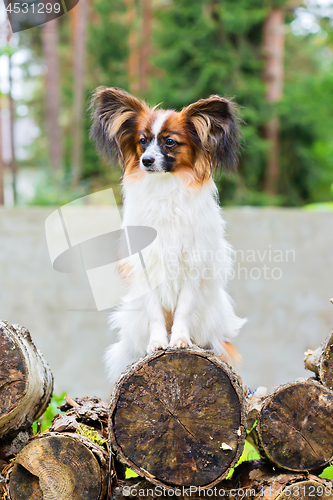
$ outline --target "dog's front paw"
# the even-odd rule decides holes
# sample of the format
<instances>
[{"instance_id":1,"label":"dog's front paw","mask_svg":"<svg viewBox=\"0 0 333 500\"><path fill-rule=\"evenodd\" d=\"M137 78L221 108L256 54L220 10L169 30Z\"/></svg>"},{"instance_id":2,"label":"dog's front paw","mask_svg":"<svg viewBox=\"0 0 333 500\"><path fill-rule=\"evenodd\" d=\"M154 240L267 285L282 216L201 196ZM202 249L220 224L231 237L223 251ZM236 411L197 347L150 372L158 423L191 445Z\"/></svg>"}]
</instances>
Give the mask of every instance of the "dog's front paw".
<instances>
[{"instance_id":1,"label":"dog's front paw","mask_svg":"<svg viewBox=\"0 0 333 500\"><path fill-rule=\"evenodd\" d=\"M186 327L179 324L178 326L176 325L173 326L170 341L169 346L173 348L184 348L192 346L188 330Z\"/></svg>"},{"instance_id":2,"label":"dog's front paw","mask_svg":"<svg viewBox=\"0 0 333 500\"><path fill-rule=\"evenodd\" d=\"M192 345L191 341L189 339L185 338L179 338L177 339L172 341L171 339L170 342L169 346L173 348L184 348L191 347Z\"/></svg>"},{"instance_id":3,"label":"dog's front paw","mask_svg":"<svg viewBox=\"0 0 333 500\"><path fill-rule=\"evenodd\" d=\"M149 344L147 349L147 353L150 354L158 350L166 350L168 347L168 342L166 341L152 340Z\"/></svg>"}]
</instances>

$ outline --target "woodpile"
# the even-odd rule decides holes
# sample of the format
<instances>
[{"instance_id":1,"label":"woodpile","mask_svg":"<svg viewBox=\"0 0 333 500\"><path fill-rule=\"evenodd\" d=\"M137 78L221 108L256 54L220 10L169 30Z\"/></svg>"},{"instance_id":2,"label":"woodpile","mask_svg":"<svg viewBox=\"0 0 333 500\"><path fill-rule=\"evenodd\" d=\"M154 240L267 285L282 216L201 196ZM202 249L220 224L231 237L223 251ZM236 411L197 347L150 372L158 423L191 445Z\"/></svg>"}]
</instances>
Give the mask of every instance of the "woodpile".
<instances>
[{"instance_id":1,"label":"woodpile","mask_svg":"<svg viewBox=\"0 0 333 500\"><path fill-rule=\"evenodd\" d=\"M156 499L162 496L197 499L208 496L213 499L241 500L266 498L270 500L324 500L333 499L332 481L317 476L333 459L333 359L333 333L317 351L306 353L305 365L315 373L316 378L303 379L279 387L267 396L265 388L259 388L250 395L232 368L210 353L197 348L159 351L130 366L117 383L112 395L110 405L98 398L67 398L47 431L33 435L31 425L44 412L52 396L53 379L49 368L35 347L27 329L0 321L0 500L98 500L134 498ZM255 444L263 459L238 464L246 439ZM131 467L140 477L125 479L125 467Z\"/></svg>"},{"instance_id":2,"label":"woodpile","mask_svg":"<svg viewBox=\"0 0 333 500\"><path fill-rule=\"evenodd\" d=\"M122 465L112 462L111 471L109 466L108 433L108 404L97 398L66 398L66 403L59 409L67 413L55 416L49 429L41 434L33 435L32 424L46 409L52 396L53 382L51 371L34 345L27 329L17 325L10 325L0 321L0 498L11 500L106 500L108 487L115 478L117 468L123 474Z\"/></svg>"}]
</instances>

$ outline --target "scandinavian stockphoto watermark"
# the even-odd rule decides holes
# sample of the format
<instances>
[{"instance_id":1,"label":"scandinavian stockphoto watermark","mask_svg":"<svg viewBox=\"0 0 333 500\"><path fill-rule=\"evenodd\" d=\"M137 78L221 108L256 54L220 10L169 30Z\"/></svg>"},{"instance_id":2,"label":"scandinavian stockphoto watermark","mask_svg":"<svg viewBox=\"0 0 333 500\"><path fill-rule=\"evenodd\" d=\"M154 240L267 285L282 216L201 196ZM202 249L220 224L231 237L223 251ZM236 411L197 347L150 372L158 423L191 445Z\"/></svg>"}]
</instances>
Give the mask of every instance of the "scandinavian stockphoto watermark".
<instances>
[{"instance_id":1,"label":"scandinavian stockphoto watermark","mask_svg":"<svg viewBox=\"0 0 333 500\"><path fill-rule=\"evenodd\" d=\"M159 236L154 228L147 226L124 226L112 188L80 198L57 209L47 219L45 225L47 243L52 266L56 271L66 273L86 273L89 281L97 310L101 311L113 308L123 302L129 303L155 289L166 279L170 284L174 280L216 280L224 282L228 279L257 280L280 280L283 274L282 264L295 262L296 258L295 251L286 249L282 250L274 248L270 245L266 250L232 250L228 244L216 250L194 249L186 252L172 245L165 247L165 242L160 241ZM133 279L129 288L126 279L130 274Z\"/></svg>"},{"instance_id":2,"label":"scandinavian stockphoto watermark","mask_svg":"<svg viewBox=\"0 0 333 500\"><path fill-rule=\"evenodd\" d=\"M179 278L184 279L191 279L210 280L215 279L223 281L237 279L250 280L280 280L283 275L282 264L295 263L296 259L295 250L289 249L277 249L269 245L269 247L261 250L257 249L238 250L234 251L228 245L215 251L209 250L204 250L200 251L195 249L189 252L184 252L182 256L182 266L180 267L178 263L179 259L179 253L176 248L172 246L167 249L166 256L166 269L169 279L174 280Z\"/></svg>"}]
</instances>

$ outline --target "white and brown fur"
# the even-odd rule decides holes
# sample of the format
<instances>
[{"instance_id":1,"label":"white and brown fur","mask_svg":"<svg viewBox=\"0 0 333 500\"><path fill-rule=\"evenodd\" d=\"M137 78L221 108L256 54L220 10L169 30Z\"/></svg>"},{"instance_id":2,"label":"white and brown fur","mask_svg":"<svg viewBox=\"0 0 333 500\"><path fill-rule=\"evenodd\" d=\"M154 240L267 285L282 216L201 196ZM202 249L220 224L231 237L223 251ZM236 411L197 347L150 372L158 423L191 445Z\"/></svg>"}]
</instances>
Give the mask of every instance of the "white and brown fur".
<instances>
[{"instance_id":1,"label":"white and brown fur","mask_svg":"<svg viewBox=\"0 0 333 500\"><path fill-rule=\"evenodd\" d=\"M228 170L236 168L238 157L238 133L234 105L227 99L214 95L183 108L180 112L148 107L144 102L117 88L98 88L93 99L93 124L91 134L101 152L110 157L115 151L124 168L123 181L123 226L150 226L157 230L159 245L153 245L144 256L149 275L158 278L164 273L164 279L156 289L130 303L122 304L111 314L111 325L118 333L118 342L110 346L106 355L106 362L110 380L114 382L127 365L147 353L169 347L180 348L195 344L203 348L213 349L217 355L228 361L237 357L237 352L228 341L235 336L246 321L237 317L226 288L232 265L232 250L225 238L225 225L218 202L217 191L212 175L218 167ZM121 268L130 296L140 284L142 268L133 261Z\"/></svg>"}]
</instances>

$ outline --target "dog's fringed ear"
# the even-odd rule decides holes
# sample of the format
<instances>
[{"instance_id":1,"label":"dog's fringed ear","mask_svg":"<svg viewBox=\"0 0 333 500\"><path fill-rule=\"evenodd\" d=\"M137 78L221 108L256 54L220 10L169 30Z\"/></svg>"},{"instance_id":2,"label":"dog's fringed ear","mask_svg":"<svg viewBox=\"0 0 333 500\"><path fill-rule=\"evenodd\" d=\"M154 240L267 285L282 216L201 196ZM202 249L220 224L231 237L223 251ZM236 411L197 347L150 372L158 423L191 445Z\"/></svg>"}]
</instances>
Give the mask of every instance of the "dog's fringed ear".
<instances>
[{"instance_id":1,"label":"dog's fringed ear","mask_svg":"<svg viewBox=\"0 0 333 500\"><path fill-rule=\"evenodd\" d=\"M217 95L213 95L206 99L202 99L186 107L182 111L186 118L191 132L197 134L204 149L208 154L211 165L213 171L220 167L227 172L236 170L239 157L239 138L236 109L233 103L228 100Z\"/></svg>"},{"instance_id":2,"label":"dog's fringed ear","mask_svg":"<svg viewBox=\"0 0 333 500\"><path fill-rule=\"evenodd\" d=\"M141 101L123 90L113 87L114 88L99 87L95 92L91 101L92 117L93 123L91 128L90 137L95 143L100 154L102 154L108 159L112 158L116 152L121 163L123 163L127 154L130 153L130 148L133 141L133 130L138 116L147 111L147 106Z\"/></svg>"}]
</instances>

